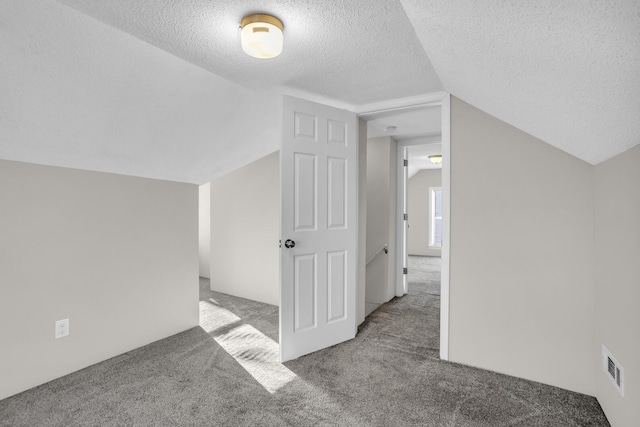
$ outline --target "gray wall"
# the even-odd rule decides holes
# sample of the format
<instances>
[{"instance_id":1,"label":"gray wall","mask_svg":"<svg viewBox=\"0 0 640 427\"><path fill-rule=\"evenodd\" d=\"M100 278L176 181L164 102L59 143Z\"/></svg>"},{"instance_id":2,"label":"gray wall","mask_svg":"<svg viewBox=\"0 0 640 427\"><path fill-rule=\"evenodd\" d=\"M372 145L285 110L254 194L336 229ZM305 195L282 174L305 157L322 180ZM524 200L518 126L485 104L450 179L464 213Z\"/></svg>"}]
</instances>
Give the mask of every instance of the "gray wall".
<instances>
[{"instance_id":1,"label":"gray wall","mask_svg":"<svg viewBox=\"0 0 640 427\"><path fill-rule=\"evenodd\" d=\"M450 360L593 395L595 390L593 375L593 315L594 307L593 276L594 172L592 166L559 150L452 97L451 124L451 169Z\"/></svg>"},{"instance_id":2,"label":"gray wall","mask_svg":"<svg viewBox=\"0 0 640 427\"><path fill-rule=\"evenodd\" d=\"M198 246L197 242L198 188L194 185L6 161L0 161L0 324L6 325L0 331L0 399L198 325ZM70 336L54 340L54 322L66 318L70 321Z\"/></svg>"},{"instance_id":3,"label":"gray wall","mask_svg":"<svg viewBox=\"0 0 640 427\"><path fill-rule=\"evenodd\" d=\"M211 183L211 254L210 277L212 290L240 297L275 305L279 305L279 278L280 266L278 242L280 238L280 181L279 150L252 163L214 180Z\"/></svg>"},{"instance_id":4,"label":"gray wall","mask_svg":"<svg viewBox=\"0 0 640 427\"><path fill-rule=\"evenodd\" d=\"M441 187L442 183L442 169L426 169L418 172L408 180L408 206L409 226L407 236L407 246L408 254L412 255L431 256L441 256L441 249L429 247L429 228L430 202L429 187Z\"/></svg>"},{"instance_id":5,"label":"gray wall","mask_svg":"<svg viewBox=\"0 0 640 427\"><path fill-rule=\"evenodd\" d=\"M210 182L199 186L199 273L200 277L209 278L210 276L210 254L211 232L210 227L211 223L210 210L211 206L210 199Z\"/></svg>"},{"instance_id":6,"label":"gray wall","mask_svg":"<svg viewBox=\"0 0 640 427\"><path fill-rule=\"evenodd\" d=\"M635 426L640 422L640 217L640 145L624 153L595 167L595 256L595 331L594 366L596 382L596 395L612 426ZM601 347L603 343L624 368L625 380L625 398L621 397L607 378L601 365Z\"/></svg>"},{"instance_id":7,"label":"gray wall","mask_svg":"<svg viewBox=\"0 0 640 427\"><path fill-rule=\"evenodd\" d=\"M395 270L396 224L397 164L397 142L390 137L370 138L367 144L367 184L366 248L367 260L384 244L388 243L389 254L382 253L371 262L366 268L365 311L367 315L380 304L388 301L395 296Z\"/></svg>"}]
</instances>

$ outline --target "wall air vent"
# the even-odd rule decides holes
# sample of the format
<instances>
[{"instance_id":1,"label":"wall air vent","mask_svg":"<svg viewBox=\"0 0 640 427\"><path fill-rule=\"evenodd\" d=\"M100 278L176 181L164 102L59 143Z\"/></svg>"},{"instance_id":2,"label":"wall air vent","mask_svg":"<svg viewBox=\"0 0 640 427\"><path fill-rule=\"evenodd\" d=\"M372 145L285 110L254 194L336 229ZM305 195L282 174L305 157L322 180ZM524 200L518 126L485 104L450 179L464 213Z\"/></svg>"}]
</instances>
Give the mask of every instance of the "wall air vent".
<instances>
[{"instance_id":1,"label":"wall air vent","mask_svg":"<svg viewBox=\"0 0 640 427\"><path fill-rule=\"evenodd\" d=\"M624 398L624 385L623 376L624 370L623 368L607 348L602 344L602 363L603 369L606 375L615 387L620 395Z\"/></svg>"}]
</instances>

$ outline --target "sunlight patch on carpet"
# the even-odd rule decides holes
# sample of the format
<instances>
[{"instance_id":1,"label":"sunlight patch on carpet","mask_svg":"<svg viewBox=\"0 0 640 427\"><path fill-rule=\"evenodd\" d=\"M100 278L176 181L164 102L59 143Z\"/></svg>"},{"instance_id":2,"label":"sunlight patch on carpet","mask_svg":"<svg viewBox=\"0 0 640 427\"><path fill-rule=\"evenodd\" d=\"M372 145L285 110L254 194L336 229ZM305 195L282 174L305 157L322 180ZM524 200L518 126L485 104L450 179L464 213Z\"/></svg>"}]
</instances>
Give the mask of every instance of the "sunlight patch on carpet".
<instances>
[{"instance_id":1,"label":"sunlight patch on carpet","mask_svg":"<svg viewBox=\"0 0 640 427\"><path fill-rule=\"evenodd\" d=\"M272 394L298 377L295 374L279 362L279 346L276 342L251 325L244 323L240 317L211 300L209 301L200 301L200 326L256 380L270 393Z\"/></svg>"}]
</instances>

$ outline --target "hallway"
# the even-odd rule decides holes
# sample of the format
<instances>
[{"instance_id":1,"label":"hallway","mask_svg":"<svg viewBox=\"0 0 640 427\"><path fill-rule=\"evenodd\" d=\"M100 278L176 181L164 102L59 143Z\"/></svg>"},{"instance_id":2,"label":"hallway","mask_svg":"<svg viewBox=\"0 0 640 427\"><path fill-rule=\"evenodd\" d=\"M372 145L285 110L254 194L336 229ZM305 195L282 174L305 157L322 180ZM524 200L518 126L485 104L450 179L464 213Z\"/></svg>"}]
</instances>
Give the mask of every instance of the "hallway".
<instances>
[{"instance_id":1,"label":"hallway","mask_svg":"<svg viewBox=\"0 0 640 427\"><path fill-rule=\"evenodd\" d=\"M90 367L0 402L0 426L296 426L338 425L345 426L608 426L607 422L595 398L524 380L438 360L438 298L435 294L434 273L420 270L422 275L411 276L410 294L386 303L368 317L353 340L283 364L277 362L278 307L211 292L208 279L201 279L200 326Z\"/></svg>"},{"instance_id":2,"label":"hallway","mask_svg":"<svg viewBox=\"0 0 640 427\"><path fill-rule=\"evenodd\" d=\"M402 298L403 304L411 307L412 313L411 318L418 320L416 327L419 332L411 338L422 342L427 351L437 358L439 354L440 312L440 284L441 258L437 257L416 256L408 255L408 274L407 278L409 293Z\"/></svg>"}]
</instances>

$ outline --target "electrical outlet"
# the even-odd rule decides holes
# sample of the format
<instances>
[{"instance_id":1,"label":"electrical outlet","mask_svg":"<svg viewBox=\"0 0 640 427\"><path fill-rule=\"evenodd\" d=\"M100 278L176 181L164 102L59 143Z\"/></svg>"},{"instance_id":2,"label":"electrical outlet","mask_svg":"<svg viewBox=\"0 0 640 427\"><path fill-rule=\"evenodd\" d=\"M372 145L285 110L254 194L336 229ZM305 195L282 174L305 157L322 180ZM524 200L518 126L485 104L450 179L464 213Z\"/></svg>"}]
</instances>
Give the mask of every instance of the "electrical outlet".
<instances>
[{"instance_id":1,"label":"electrical outlet","mask_svg":"<svg viewBox=\"0 0 640 427\"><path fill-rule=\"evenodd\" d=\"M55 322L55 337L56 339L64 337L69 335L69 319L62 319L64 320L59 320Z\"/></svg>"}]
</instances>

